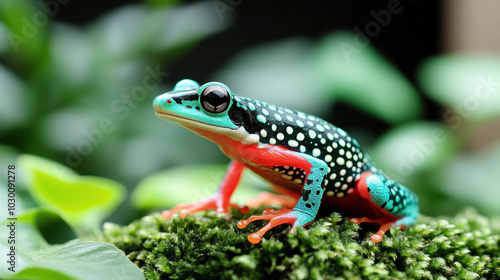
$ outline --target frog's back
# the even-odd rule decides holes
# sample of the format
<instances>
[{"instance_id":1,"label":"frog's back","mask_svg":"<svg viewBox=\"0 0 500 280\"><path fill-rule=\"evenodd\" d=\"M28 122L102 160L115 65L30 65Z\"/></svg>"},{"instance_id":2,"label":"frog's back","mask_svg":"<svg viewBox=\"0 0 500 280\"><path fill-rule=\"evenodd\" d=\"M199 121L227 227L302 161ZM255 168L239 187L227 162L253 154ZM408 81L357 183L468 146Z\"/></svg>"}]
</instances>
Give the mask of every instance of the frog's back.
<instances>
[{"instance_id":1,"label":"frog's back","mask_svg":"<svg viewBox=\"0 0 500 280\"><path fill-rule=\"evenodd\" d=\"M365 171L381 174L379 170L373 163L367 154L363 153L357 141L349 136L345 131L317 117L300 112L243 97L238 96L237 100L239 105L245 109L247 119L245 128L249 133L258 134L260 143L278 146L283 148L312 156L325 162L328 166L328 173L324 182L324 195L334 197L341 198L354 191L356 179ZM291 171L277 166L275 171L282 172L284 177L289 177L290 181L297 180L295 176L288 176L288 172L293 175Z\"/></svg>"}]
</instances>

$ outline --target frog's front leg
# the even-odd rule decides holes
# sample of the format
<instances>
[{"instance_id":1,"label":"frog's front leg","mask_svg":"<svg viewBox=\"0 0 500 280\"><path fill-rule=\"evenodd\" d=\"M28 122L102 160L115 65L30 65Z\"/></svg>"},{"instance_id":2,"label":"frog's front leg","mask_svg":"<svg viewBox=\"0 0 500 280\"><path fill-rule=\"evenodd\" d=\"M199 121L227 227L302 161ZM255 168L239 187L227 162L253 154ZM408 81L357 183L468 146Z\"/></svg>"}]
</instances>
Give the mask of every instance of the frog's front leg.
<instances>
[{"instance_id":1,"label":"frog's front leg","mask_svg":"<svg viewBox=\"0 0 500 280\"><path fill-rule=\"evenodd\" d=\"M211 209L215 209L217 213L227 213L229 207L239 208L242 213L246 213L249 211L248 207L242 207L230 202L230 198L240 180L242 174L245 167L242 163L232 160L219 189L210 197L195 203L186 203L180 204L170 210L163 211L162 216L164 218L171 218L175 213L180 212L180 217L183 218L188 214Z\"/></svg>"},{"instance_id":2,"label":"frog's front leg","mask_svg":"<svg viewBox=\"0 0 500 280\"><path fill-rule=\"evenodd\" d=\"M357 182L356 187L360 195L375 205L383 214L375 218L369 218L365 217L359 218L351 218L350 221L357 224L364 223L376 223L380 225L379 231L371 236L371 240L375 242L381 242L385 233L393 226L397 226L404 228L415 223L417 219L419 211L418 200L417 196L406 187L389 179L382 175L366 172L361 175Z\"/></svg>"},{"instance_id":3,"label":"frog's front leg","mask_svg":"<svg viewBox=\"0 0 500 280\"><path fill-rule=\"evenodd\" d=\"M255 215L238 223L238 228L244 228L251 222L259 220L269 220L268 224L257 231L248 235L248 239L251 243L255 244L259 243L266 232L275 227L282 224L292 224L291 231L300 226L305 226L311 223L315 218L319 208L323 194L323 186L325 177L328 171L328 167L326 163L311 156L283 150L283 152L279 152L268 159L267 165L278 166L286 166L300 168L306 172L306 177L303 183L303 188L299 199L293 209L289 209L284 207L280 210L276 210L268 209L264 211L262 215Z\"/></svg>"}]
</instances>

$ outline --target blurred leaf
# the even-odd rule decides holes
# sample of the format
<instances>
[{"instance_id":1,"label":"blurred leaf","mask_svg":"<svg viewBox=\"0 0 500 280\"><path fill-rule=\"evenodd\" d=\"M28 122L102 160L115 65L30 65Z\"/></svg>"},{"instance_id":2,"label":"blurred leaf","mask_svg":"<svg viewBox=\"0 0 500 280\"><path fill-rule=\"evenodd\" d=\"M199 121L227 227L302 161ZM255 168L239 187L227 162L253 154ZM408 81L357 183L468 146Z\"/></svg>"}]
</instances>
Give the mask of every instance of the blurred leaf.
<instances>
[{"instance_id":1,"label":"blurred leaf","mask_svg":"<svg viewBox=\"0 0 500 280\"><path fill-rule=\"evenodd\" d=\"M8 34L8 30L4 24L0 21L0 54L2 54L6 52L9 47Z\"/></svg>"},{"instance_id":2,"label":"blurred leaf","mask_svg":"<svg viewBox=\"0 0 500 280\"><path fill-rule=\"evenodd\" d=\"M23 212L22 214L17 216L18 220L24 222L28 223L34 226L43 236L46 241L51 244L59 244L70 240L76 238L76 236L67 222L60 216L58 211L53 210L49 207L36 207Z\"/></svg>"},{"instance_id":3,"label":"blurred leaf","mask_svg":"<svg viewBox=\"0 0 500 280\"><path fill-rule=\"evenodd\" d=\"M40 66L46 60L47 40L47 26L50 20L49 15L43 10L35 5L36 1L22 1L0 0L0 18L8 29L7 34L7 39L9 43L10 50L16 55L16 63L25 63L31 66Z\"/></svg>"},{"instance_id":4,"label":"blurred leaf","mask_svg":"<svg viewBox=\"0 0 500 280\"><path fill-rule=\"evenodd\" d=\"M30 105L28 101L26 89L22 82L6 68L4 68L0 63L0 85L2 86L2 90L0 90L0 108L0 130L5 130L19 125L28 119L30 110Z\"/></svg>"},{"instance_id":5,"label":"blurred leaf","mask_svg":"<svg viewBox=\"0 0 500 280\"><path fill-rule=\"evenodd\" d=\"M111 244L99 242L91 242L73 241L62 245L48 246L44 240L31 225L20 221L16 225L18 234L16 237L16 273L9 272L5 264L4 269L0 270L0 277L4 279L42 279L46 280L59 279L70 280L107 279L131 279L145 279L139 268L126 257L123 252ZM6 238L0 241L0 250L3 252L10 252L10 245L5 242ZM29 231L29 235L23 234ZM7 224L2 224L3 228Z\"/></svg>"},{"instance_id":6,"label":"blurred leaf","mask_svg":"<svg viewBox=\"0 0 500 280\"><path fill-rule=\"evenodd\" d=\"M487 215L498 215L500 212L500 205L499 201L500 195L500 141L475 154L470 154L458 155L444 167L439 169L437 176L438 183L444 192L454 199L459 201L464 204L474 206Z\"/></svg>"},{"instance_id":7,"label":"blurred leaf","mask_svg":"<svg viewBox=\"0 0 500 280\"><path fill-rule=\"evenodd\" d=\"M95 39L95 51L106 61L112 60L129 59L138 56L146 51L162 51L192 43L224 28L227 24L219 21L211 3L207 2L185 5L177 7L164 6L160 8L148 9L141 5L130 5L117 9L103 17L92 27L91 31Z\"/></svg>"},{"instance_id":8,"label":"blurred leaf","mask_svg":"<svg viewBox=\"0 0 500 280\"><path fill-rule=\"evenodd\" d=\"M311 68L311 52L313 45L305 39L294 38L270 44L257 46L244 51L236 56L219 72L214 75L214 80L223 81L236 94L259 100L276 105L320 115L328 110L330 104L322 99L318 94L323 90Z\"/></svg>"},{"instance_id":9,"label":"blurred leaf","mask_svg":"<svg viewBox=\"0 0 500 280\"><path fill-rule=\"evenodd\" d=\"M500 56L468 55L456 54L436 57L427 60L423 63L418 72L418 77L421 85L424 90L430 97L448 107L461 118L476 121L483 121L498 117L500 116Z\"/></svg>"},{"instance_id":10,"label":"blurred leaf","mask_svg":"<svg viewBox=\"0 0 500 280\"><path fill-rule=\"evenodd\" d=\"M342 32L332 34L324 38L320 44L316 56L316 73L320 83L327 88L328 97L341 99L388 122L395 123L417 118L421 114L422 106L416 90L403 74L381 55L370 45L359 45L354 34Z\"/></svg>"},{"instance_id":11,"label":"blurred leaf","mask_svg":"<svg viewBox=\"0 0 500 280\"><path fill-rule=\"evenodd\" d=\"M197 202L212 195L218 188L227 169L227 165L200 165L196 166L188 166L173 168L150 176L142 180L131 195L131 200L134 206L139 209L148 209L171 208L180 203L190 203ZM264 185L260 183L251 172L247 171L232 197L231 201L242 204L251 198L257 197L260 193L259 189Z\"/></svg>"},{"instance_id":12,"label":"blurred leaf","mask_svg":"<svg viewBox=\"0 0 500 280\"><path fill-rule=\"evenodd\" d=\"M413 175L419 174L419 172L435 168L441 164L451 156L457 147L457 142L450 130L444 126L436 123L417 122L397 127L391 130L381 137L375 145L370 153L373 157L374 161L390 176L403 182Z\"/></svg>"},{"instance_id":13,"label":"blurred leaf","mask_svg":"<svg viewBox=\"0 0 500 280\"><path fill-rule=\"evenodd\" d=\"M30 155L21 155L19 158L19 166L28 177L27 184L32 195L39 204L44 205L52 206L58 209L62 212L65 219L72 225L81 228L87 226L97 226L99 222L113 211L124 198L124 187L120 184L112 180L103 178L87 176L79 176L70 169L58 163Z\"/></svg>"}]
</instances>

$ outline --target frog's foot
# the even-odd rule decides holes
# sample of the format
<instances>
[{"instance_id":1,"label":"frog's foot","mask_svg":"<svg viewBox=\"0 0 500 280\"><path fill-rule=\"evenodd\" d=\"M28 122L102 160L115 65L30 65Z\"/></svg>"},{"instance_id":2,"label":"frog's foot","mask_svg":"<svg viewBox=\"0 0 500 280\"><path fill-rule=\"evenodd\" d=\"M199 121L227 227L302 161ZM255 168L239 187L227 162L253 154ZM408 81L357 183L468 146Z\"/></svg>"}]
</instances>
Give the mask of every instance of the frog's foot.
<instances>
[{"instance_id":1,"label":"frog's foot","mask_svg":"<svg viewBox=\"0 0 500 280\"><path fill-rule=\"evenodd\" d=\"M262 215L253 215L248 219L239 221L237 226L241 229L246 227L250 223L254 221L261 220L267 220L269 221L267 225L255 232L248 235L248 239L252 244L256 244L260 242L264 234L271 229L282 224L292 224L292 227L289 232L293 232L295 228L301 226L305 226L309 224L313 221L314 217L304 212L296 210L283 207L283 208L279 210L267 209L263 211Z\"/></svg>"},{"instance_id":2,"label":"frog's foot","mask_svg":"<svg viewBox=\"0 0 500 280\"><path fill-rule=\"evenodd\" d=\"M270 193L266 191L262 191L257 198L252 198L247 200L246 204L250 207L252 208L256 208L262 205L276 205L276 204L289 208L291 208L295 206L297 202L297 199L291 197L286 195L282 195Z\"/></svg>"},{"instance_id":3,"label":"frog's foot","mask_svg":"<svg viewBox=\"0 0 500 280\"><path fill-rule=\"evenodd\" d=\"M377 243L382 241L384 235L392 226L396 224L397 220L387 219L372 219L365 217L361 217L363 218L351 218L349 222L357 224L366 223L376 223L380 225L379 229L376 233L372 235L370 239L374 242ZM397 225L400 229L404 229L405 225Z\"/></svg>"},{"instance_id":4,"label":"frog's foot","mask_svg":"<svg viewBox=\"0 0 500 280\"><path fill-rule=\"evenodd\" d=\"M172 218L174 214L179 212L179 216L184 219L186 215L206 210L215 209L217 213L228 213L230 208L239 208L240 212L244 214L249 212L249 208L246 206L240 206L234 203L227 202L221 195L217 194L196 203L183 203L178 205L170 210L166 210L162 212L161 216L166 219Z\"/></svg>"}]
</instances>

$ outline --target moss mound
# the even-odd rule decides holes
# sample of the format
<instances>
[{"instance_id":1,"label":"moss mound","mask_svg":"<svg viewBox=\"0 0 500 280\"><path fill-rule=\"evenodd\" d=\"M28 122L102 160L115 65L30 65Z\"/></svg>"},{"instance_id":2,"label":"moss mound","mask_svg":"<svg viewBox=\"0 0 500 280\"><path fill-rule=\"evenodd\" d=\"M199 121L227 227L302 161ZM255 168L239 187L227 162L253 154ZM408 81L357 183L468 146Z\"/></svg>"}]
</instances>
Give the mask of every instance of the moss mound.
<instances>
[{"instance_id":1,"label":"moss mound","mask_svg":"<svg viewBox=\"0 0 500 280\"><path fill-rule=\"evenodd\" d=\"M147 216L127 226L105 224L105 239L124 251L130 259L142 269L148 279L395 279L500 279L500 237L494 227L499 225L479 215L473 210L467 210L455 217L443 219L420 217L418 224L404 231L392 229L378 245L368 239L375 229L370 225L357 226L335 213L317 220L311 225L292 234L288 233L289 226L281 226L267 233L260 244L252 245L246 239L247 235L262 226L265 222L254 222L242 231L236 227L237 220L248 216L233 212L230 219L209 212L201 213L181 219L162 220L158 214ZM260 209L252 214L261 213Z\"/></svg>"}]
</instances>

